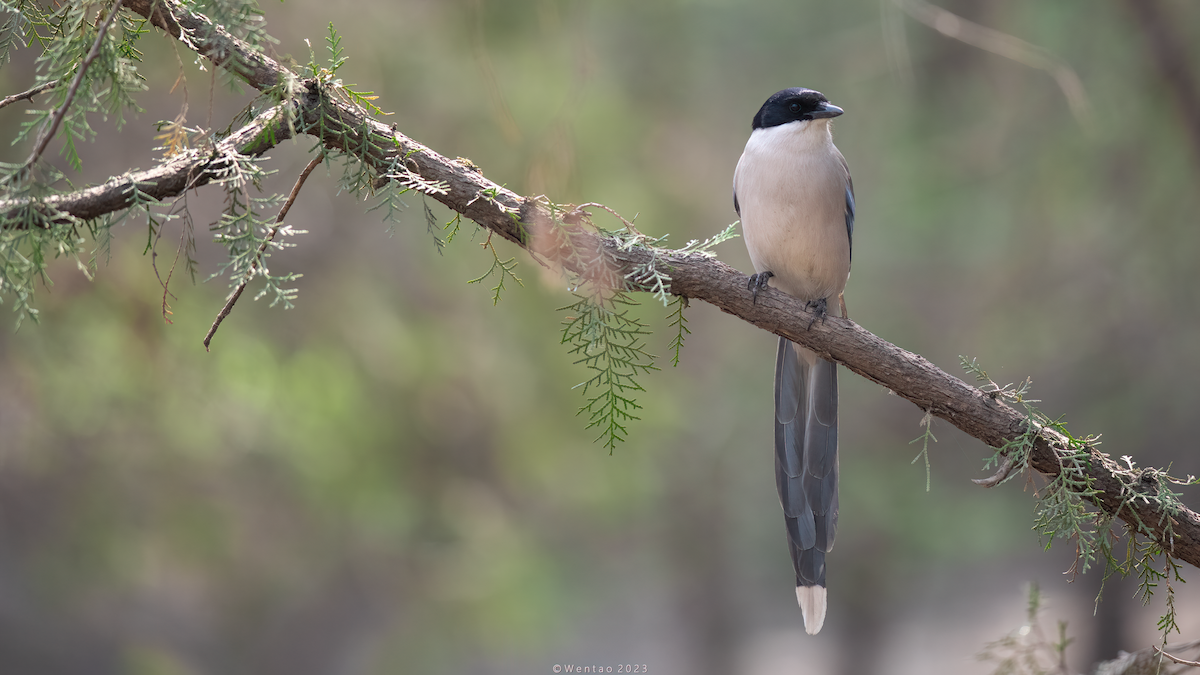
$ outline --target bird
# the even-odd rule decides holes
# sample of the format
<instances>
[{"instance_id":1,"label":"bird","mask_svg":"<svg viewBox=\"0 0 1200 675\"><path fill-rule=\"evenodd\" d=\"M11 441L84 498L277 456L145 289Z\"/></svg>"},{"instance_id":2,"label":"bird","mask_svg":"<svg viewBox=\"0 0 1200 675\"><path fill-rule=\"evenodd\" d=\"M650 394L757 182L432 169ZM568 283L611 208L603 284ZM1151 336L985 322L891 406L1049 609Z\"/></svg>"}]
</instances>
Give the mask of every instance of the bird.
<instances>
[{"instance_id":1,"label":"bird","mask_svg":"<svg viewBox=\"0 0 1200 675\"><path fill-rule=\"evenodd\" d=\"M740 219L747 248L755 271L747 284L755 303L760 290L770 286L805 302L821 321L830 310L846 316L844 293L850 272L855 212L854 188L846 161L833 142L831 121L845 112L816 90L789 87L770 96L753 118L751 134L734 172L734 207ZM826 556L833 548L838 518L838 399L837 364L781 336L778 344L774 385L776 485L785 516L787 539L796 576L796 594L807 634L814 635L822 629L827 611Z\"/></svg>"}]
</instances>

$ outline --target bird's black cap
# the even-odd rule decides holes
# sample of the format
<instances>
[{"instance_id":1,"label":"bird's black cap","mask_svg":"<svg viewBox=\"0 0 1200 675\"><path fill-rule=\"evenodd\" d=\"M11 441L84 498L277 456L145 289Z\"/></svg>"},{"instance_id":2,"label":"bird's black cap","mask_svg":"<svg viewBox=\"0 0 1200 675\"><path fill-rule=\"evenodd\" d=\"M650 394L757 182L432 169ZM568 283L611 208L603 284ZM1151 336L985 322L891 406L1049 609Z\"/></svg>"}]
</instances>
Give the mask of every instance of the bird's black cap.
<instances>
[{"instance_id":1,"label":"bird's black cap","mask_svg":"<svg viewBox=\"0 0 1200 675\"><path fill-rule=\"evenodd\" d=\"M844 113L843 109L830 103L826 97L818 91L802 88L788 88L773 94L763 105L753 119L753 129L757 129L777 126L791 122L835 117Z\"/></svg>"}]
</instances>

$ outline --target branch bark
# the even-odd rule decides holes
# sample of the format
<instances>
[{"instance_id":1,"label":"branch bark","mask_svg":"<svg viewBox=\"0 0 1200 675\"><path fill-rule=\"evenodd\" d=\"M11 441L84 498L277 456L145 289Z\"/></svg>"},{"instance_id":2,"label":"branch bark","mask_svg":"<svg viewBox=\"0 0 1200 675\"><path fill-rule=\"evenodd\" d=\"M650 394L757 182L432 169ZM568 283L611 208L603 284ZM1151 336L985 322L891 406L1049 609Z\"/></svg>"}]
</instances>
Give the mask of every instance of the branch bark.
<instances>
[{"instance_id":1,"label":"branch bark","mask_svg":"<svg viewBox=\"0 0 1200 675\"><path fill-rule=\"evenodd\" d=\"M978 388L944 372L924 358L885 341L850 320L834 317L810 324L813 317L802 302L771 288L761 291L755 304L746 286L748 277L720 261L700 254L682 255L667 250L622 246L617 240L574 227L571 231L574 249L593 251L620 275L651 265L669 273L671 294L702 300L756 326L799 343L877 383L995 448L1024 437L1029 423L1027 416ZM195 151L155 169L72 194L46 199L46 206L84 220L129 206L128 185L132 181L146 184L141 191L159 200L208 181L209 162L220 161L220 152L262 153L273 143L288 137L288 126L279 123L284 104L297 106L296 128L318 134L325 147L350 152L382 174L394 168L397 160L425 180L442 182L447 190L429 194L442 204L533 253L542 254L536 234L554 220L545 203L519 195L487 179L476 167L441 155L307 81L307 93L268 111L206 155ZM1169 514L1154 500L1134 500L1128 481L1130 474L1105 454L1088 447L1085 473L1098 493L1091 500L1099 508L1129 523L1135 531L1146 532L1175 557L1200 568L1200 515L1184 506ZM258 89L268 89L294 76L275 63L170 0L131 0L124 5L148 17L157 5L175 17L189 46L218 64L229 62L231 53L243 55L237 62L258 64L253 68L235 71ZM1042 428L1035 439L1030 462L1035 470L1053 476L1063 471L1060 453L1068 449L1068 439L1052 429ZM24 206L12 200L0 203L0 213ZM274 127L274 136L263 132Z\"/></svg>"},{"instance_id":2,"label":"branch bark","mask_svg":"<svg viewBox=\"0 0 1200 675\"><path fill-rule=\"evenodd\" d=\"M279 142L291 138L291 126L285 123L287 103L268 109L246 125L217 144L185 151L152 169L130 173L113 178L102 185L37 200L23 199L0 200L0 219L8 219L14 211L33 207L55 220L70 219L89 220L130 207L147 198L158 201L174 197L187 190L206 185L219 175L231 154L259 156ZM135 185L143 196L139 197L134 190Z\"/></svg>"},{"instance_id":3,"label":"branch bark","mask_svg":"<svg viewBox=\"0 0 1200 675\"><path fill-rule=\"evenodd\" d=\"M32 102L34 96L56 87L59 83L53 81L44 83L24 92L6 97L0 101L0 109L21 100L28 100Z\"/></svg>"},{"instance_id":4,"label":"branch bark","mask_svg":"<svg viewBox=\"0 0 1200 675\"><path fill-rule=\"evenodd\" d=\"M198 54L207 58L213 63L244 79L248 84L261 91L275 87L291 75L280 64L248 44L232 36L221 26L212 23L207 16L187 10L173 0L126 0L122 5L150 20L152 24L166 31Z\"/></svg>"}]
</instances>

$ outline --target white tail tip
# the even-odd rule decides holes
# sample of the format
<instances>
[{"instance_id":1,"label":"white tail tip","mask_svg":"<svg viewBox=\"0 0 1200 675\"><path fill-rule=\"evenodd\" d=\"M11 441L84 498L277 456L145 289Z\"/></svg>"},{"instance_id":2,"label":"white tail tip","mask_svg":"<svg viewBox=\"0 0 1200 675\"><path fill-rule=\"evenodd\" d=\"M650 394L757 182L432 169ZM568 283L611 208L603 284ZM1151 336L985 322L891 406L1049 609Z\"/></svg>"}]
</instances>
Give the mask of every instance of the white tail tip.
<instances>
[{"instance_id":1,"label":"white tail tip","mask_svg":"<svg viewBox=\"0 0 1200 675\"><path fill-rule=\"evenodd\" d=\"M823 627L827 606L827 589L822 586L797 586L796 593L798 602L801 609L806 631L810 635L816 635Z\"/></svg>"}]
</instances>

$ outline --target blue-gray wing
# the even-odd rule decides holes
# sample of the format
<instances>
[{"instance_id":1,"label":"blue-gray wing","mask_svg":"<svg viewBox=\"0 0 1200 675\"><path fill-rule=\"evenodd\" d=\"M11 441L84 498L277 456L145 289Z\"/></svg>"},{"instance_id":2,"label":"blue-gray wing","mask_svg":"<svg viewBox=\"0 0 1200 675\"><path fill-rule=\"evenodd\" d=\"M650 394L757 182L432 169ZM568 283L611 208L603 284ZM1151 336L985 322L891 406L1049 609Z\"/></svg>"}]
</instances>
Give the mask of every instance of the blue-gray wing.
<instances>
[{"instance_id":1,"label":"blue-gray wing","mask_svg":"<svg viewBox=\"0 0 1200 675\"><path fill-rule=\"evenodd\" d=\"M838 513L838 460L837 451L838 403L837 364L820 358L812 352L781 337L777 355L775 390L775 458L777 486L786 521L789 546L796 574L797 586L825 586L825 556L832 548L836 533Z\"/></svg>"},{"instance_id":2,"label":"blue-gray wing","mask_svg":"<svg viewBox=\"0 0 1200 675\"><path fill-rule=\"evenodd\" d=\"M842 164L846 171L846 176L847 184L845 190L845 220L850 247L851 259L852 257L854 227L856 212L853 182L846 164L844 158L842 158Z\"/></svg>"}]
</instances>

